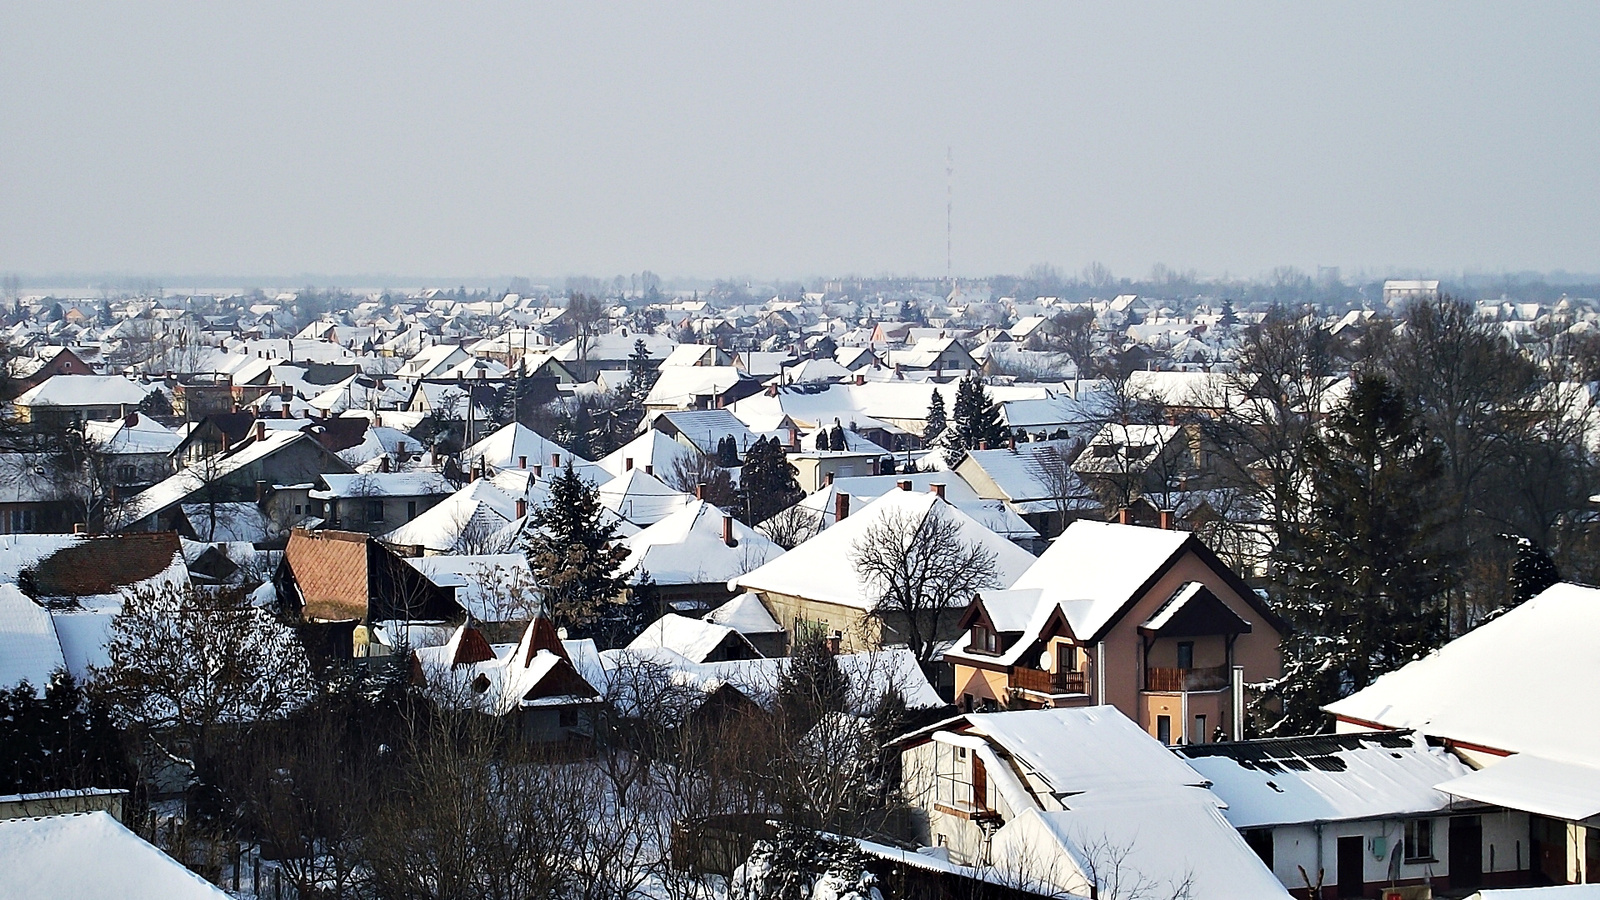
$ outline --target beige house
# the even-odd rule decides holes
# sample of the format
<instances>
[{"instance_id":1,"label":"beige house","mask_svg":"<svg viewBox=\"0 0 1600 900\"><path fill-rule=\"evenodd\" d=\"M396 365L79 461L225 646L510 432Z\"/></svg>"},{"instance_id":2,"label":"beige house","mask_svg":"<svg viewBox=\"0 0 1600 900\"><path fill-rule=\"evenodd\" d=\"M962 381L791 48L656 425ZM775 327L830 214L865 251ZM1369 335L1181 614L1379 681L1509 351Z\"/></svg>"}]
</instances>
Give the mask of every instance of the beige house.
<instances>
[{"instance_id":1,"label":"beige house","mask_svg":"<svg viewBox=\"0 0 1600 900\"><path fill-rule=\"evenodd\" d=\"M985 547L994 554L997 586L1009 585L1034 562L1034 557L945 501L938 493L893 490L857 511L850 509L848 494L837 495L838 522L792 550L730 582L730 589L755 592L792 644L797 633L809 628L837 638L846 653L870 650L908 642L907 614L902 611L879 609L879 589L859 574L853 561L856 545L877 526L887 521L899 527L916 528L929 514L953 518L964 542ZM922 613L922 633L940 641L955 637L961 607Z\"/></svg>"},{"instance_id":2,"label":"beige house","mask_svg":"<svg viewBox=\"0 0 1600 900\"><path fill-rule=\"evenodd\" d=\"M1276 677L1281 671L1281 625L1256 594L1194 536L1183 532L1083 520L1073 523L1009 590L985 591L973 601L957 623L968 637L944 655L954 668L956 702L965 709L1115 706L1151 735L1168 744L1208 743L1219 735L1240 737L1245 684Z\"/></svg>"}]
</instances>

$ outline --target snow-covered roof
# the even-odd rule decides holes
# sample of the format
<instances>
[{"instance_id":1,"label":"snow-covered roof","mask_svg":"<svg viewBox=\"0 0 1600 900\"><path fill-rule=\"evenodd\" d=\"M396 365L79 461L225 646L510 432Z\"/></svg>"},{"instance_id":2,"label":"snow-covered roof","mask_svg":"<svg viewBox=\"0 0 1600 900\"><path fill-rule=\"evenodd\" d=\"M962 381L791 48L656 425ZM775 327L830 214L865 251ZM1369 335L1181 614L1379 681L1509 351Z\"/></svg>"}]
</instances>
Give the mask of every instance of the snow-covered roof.
<instances>
[{"instance_id":1,"label":"snow-covered roof","mask_svg":"<svg viewBox=\"0 0 1600 900\"><path fill-rule=\"evenodd\" d=\"M1532 754L1553 760L1588 765L1600 765L1600 719L1565 714L1566 696L1551 686L1600 684L1600 654L1595 653L1593 636L1600 633L1600 590L1562 582L1498 618L1471 631L1422 658L1376 679L1371 685L1324 708L1330 713L1355 723L1392 728L1412 728L1427 735L1453 739L1503 751Z\"/></svg>"},{"instance_id":2,"label":"snow-covered roof","mask_svg":"<svg viewBox=\"0 0 1600 900\"><path fill-rule=\"evenodd\" d=\"M53 673L66 667L60 643L49 611L22 593L15 584L0 584L0 689L9 689L26 681L41 697Z\"/></svg>"},{"instance_id":3,"label":"snow-covered roof","mask_svg":"<svg viewBox=\"0 0 1600 900\"><path fill-rule=\"evenodd\" d=\"M694 502L693 496L673 489L654 476L637 467L602 484L598 489L598 498L600 505L635 524L644 527L651 526Z\"/></svg>"},{"instance_id":4,"label":"snow-covered roof","mask_svg":"<svg viewBox=\"0 0 1600 900\"><path fill-rule=\"evenodd\" d=\"M106 811L91 812L0 821L0 870L6 874L0 881L0 898L36 900L224 900L228 895L135 834Z\"/></svg>"},{"instance_id":5,"label":"snow-covered roof","mask_svg":"<svg viewBox=\"0 0 1600 900\"><path fill-rule=\"evenodd\" d=\"M656 429L650 428L617 450L598 461L597 465L614 477L622 475L627 469L627 461L631 459L633 468L644 469L648 466L659 478L669 476L678 461L693 462L697 455L695 450Z\"/></svg>"},{"instance_id":6,"label":"snow-covered roof","mask_svg":"<svg viewBox=\"0 0 1600 900\"><path fill-rule=\"evenodd\" d=\"M1451 797L1435 786L1472 771L1456 756L1410 732L1377 732L1361 734L1325 735L1232 743L1198 744L1177 748L1175 752L1211 783L1211 788L1228 806L1223 815L1238 829L1288 824L1410 816L1441 812L1450 808Z\"/></svg>"},{"instance_id":7,"label":"snow-covered roof","mask_svg":"<svg viewBox=\"0 0 1600 900\"><path fill-rule=\"evenodd\" d=\"M110 454L170 454L181 442L181 436L145 415L133 413L126 417L104 422L96 421L85 422L83 427L86 438L97 446L102 452Z\"/></svg>"},{"instance_id":8,"label":"snow-covered roof","mask_svg":"<svg viewBox=\"0 0 1600 900\"><path fill-rule=\"evenodd\" d=\"M482 643L482 635L469 625L461 625L446 645L418 649L414 653L429 689L440 702L469 706L493 715L506 715L522 707L582 704L596 702L599 692L577 672L547 619L536 618L529 623L517 645L478 646L482 659L463 662L463 644L472 639Z\"/></svg>"},{"instance_id":9,"label":"snow-covered roof","mask_svg":"<svg viewBox=\"0 0 1600 900\"><path fill-rule=\"evenodd\" d=\"M403 558L406 562L436 585L455 589L455 600L478 622L501 622L530 618L538 609L540 602L527 558L522 552L478 555L450 554Z\"/></svg>"},{"instance_id":10,"label":"snow-covered roof","mask_svg":"<svg viewBox=\"0 0 1600 900\"><path fill-rule=\"evenodd\" d=\"M528 466L557 467L570 463L576 467L593 466L590 461L577 456L558 444L516 422L511 422L470 446L462 454L463 463L482 461L493 469L518 469L525 458Z\"/></svg>"},{"instance_id":11,"label":"snow-covered roof","mask_svg":"<svg viewBox=\"0 0 1600 900\"><path fill-rule=\"evenodd\" d=\"M1570 821L1583 821L1600 815L1600 767L1560 762L1526 754L1518 754L1476 771L1469 771L1453 779L1436 785L1439 791L1476 801Z\"/></svg>"},{"instance_id":12,"label":"snow-covered roof","mask_svg":"<svg viewBox=\"0 0 1600 900\"><path fill-rule=\"evenodd\" d=\"M704 620L732 628L745 635L782 633L783 629L761 602L757 594L746 592L733 598L706 615Z\"/></svg>"},{"instance_id":13,"label":"snow-covered roof","mask_svg":"<svg viewBox=\"0 0 1600 900\"><path fill-rule=\"evenodd\" d=\"M271 455L300 440L311 440L310 436L297 430L277 430L268 427L264 440L253 440L236 451L216 458L213 463L187 467L135 496L120 513L119 522L125 525L166 509L205 487L209 483L208 479L220 479Z\"/></svg>"},{"instance_id":14,"label":"snow-covered roof","mask_svg":"<svg viewBox=\"0 0 1600 900\"><path fill-rule=\"evenodd\" d=\"M380 537L387 544L418 546L441 553L478 549L504 550L502 547L484 548L494 534L516 519L516 501L520 497L488 479L476 479L407 523ZM529 510L547 496L542 483L529 479L530 493L526 497Z\"/></svg>"},{"instance_id":15,"label":"snow-covered roof","mask_svg":"<svg viewBox=\"0 0 1600 900\"><path fill-rule=\"evenodd\" d=\"M875 608L879 599L872 585L865 583L851 562L855 543L887 517L904 518L918 525L937 507L938 514L954 518L963 543L983 547L995 555L998 587L1010 586L1034 561L1034 557L934 494L894 490L887 493L845 519L770 562L730 582L730 588L773 592L868 610Z\"/></svg>"},{"instance_id":16,"label":"snow-covered roof","mask_svg":"<svg viewBox=\"0 0 1600 900\"><path fill-rule=\"evenodd\" d=\"M328 486L327 490L313 490L309 495L314 499L325 499L359 497L391 497L448 495L457 489L439 472L426 471L350 474L329 474L321 477Z\"/></svg>"},{"instance_id":17,"label":"snow-covered roof","mask_svg":"<svg viewBox=\"0 0 1600 900\"><path fill-rule=\"evenodd\" d=\"M1184 532L1078 519L1070 525L1011 587L1017 589L1038 589L1043 600L1061 605L1075 634L1084 640L1093 640L1133 596L1184 544L1190 535Z\"/></svg>"},{"instance_id":18,"label":"snow-covered roof","mask_svg":"<svg viewBox=\"0 0 1600 900\"><path fill-rule=\"evenodd\" d=\"M639 651L660 648L670 649L694 663L703 663L731 635L741 642L746 641L735 629L719 624L669 613L649 625L626 648L630 650Z\"/></svg>"},{"instance_id":19,"label":"snow-covered roof","mask_svg":"<svg viewBox=\"0 0 1600 900\"><path fill-rule=\"evenodd\" d=\"M689 499L686 504L625 540L630 552L620 571L634 572L642 567L659 585L702 584L727 582L781 555L784 549L736 518L731 523L735 545L730 546L723 540L724 512L708 502Z\"/></svg>"},{"instance_id":20,"label":"snow-covered roof","mask_svg":"<svg viewBox=\"0 0 1600 900\"><path fill-rule=\"evenodd\" d=\"M626 649L602 651L599 656L609 671L641 659L669 668L679 683L709 693L724 685L731 685L756 702L765 705L775 701L778 686L789 665L789 658L763 658L696 664L669 648L641 650ZM847 711L862 714L870 713L882 697L892 692L899 694L909 709L931 709L946 705L923 673L910 649L899 647L864 653L843 653L834 657L850 685L846 701Z\"/></svg>"},{"instance_id":21,"label":"snow-covered roof","mask_svg":"<svg viewBox=\"0 0 1600 900\"><path fill-rule=\"evenodd\" d=\"M660 368L657 380L645 400L646 406L688 408L702 399L721 395L744 380L754 383L754 378L740 369L729 366L674 366Z\"/></svg>"},{"instance_id":22,"label":"snow-covered roof","mask_svg":"<svg viewBox=\"0 0 1600 900\"><path fill-rule=\"evenodd\" d=\"M1168 796L1132 798L1106 804L1048 812L1030 810L1007 824L993 838L991 854L998 869L1019 872L1033 892L1053 896L1063 890L1079 895L1126 896L1172 896L1195 900L1286 900L1292 896L1226 819L1213 800L1196 791ZM1073 863L1036 874L1053 848Z\"/></svg>"},{"instance_id":23,"label":"snow-covered roof","mask_svg":"<svg viewBox=\"0 0 1600 900\"><path fill-rule=\"evenodd\" d=\"M120 376L80 375L56 375L17 397L13 403L24 407L58 406L67 407L124 405L137 407L153 389Z\"/></svg>"},{"instance_id":24,"label":"snow-covered roof","mask_svg":"<svg viewBox=\"0 0 1600 900\"><path fill-rule=\"evenodd\" d=\"M1017 444L1015 449L1006 448L969 451L958 471L978 469L1008 501L1019 504L1043 500L1053 506L1057 500L1064 501L1065 508L1071 509L1082 503L1099 503L1095 496L1072 468L1074 449L1070 440L1052 440Z\"/></svg>"}]
</instances>

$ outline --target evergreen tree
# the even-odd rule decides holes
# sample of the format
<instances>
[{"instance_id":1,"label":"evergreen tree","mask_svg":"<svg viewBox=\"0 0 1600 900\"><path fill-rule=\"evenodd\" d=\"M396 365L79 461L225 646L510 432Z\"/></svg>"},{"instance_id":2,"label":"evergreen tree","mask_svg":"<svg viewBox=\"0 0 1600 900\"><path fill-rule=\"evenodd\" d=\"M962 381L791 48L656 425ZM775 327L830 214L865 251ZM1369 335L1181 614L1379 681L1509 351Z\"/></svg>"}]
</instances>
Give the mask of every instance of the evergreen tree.
<instances>
[{"instance_id":1,"label":"evergreen tree","mask_svg":"<svg viewBox=\"0 0 1600 900\"><path fill-rule=\"evenodd\" d=\"M1239 321L1231 299L1225 299L1222 304L1220 315L1218 322L1219 326L1226 327L1231 327L1237 325Z\"/></svg>"},{"instance_id":2,"label":"evergreen tree","mask_svg":"<svg viewBox=\"0 0 1600 900\"><path fill-rule=\"evenodd\" d=\"M598 646L604 649L624 647L641 634L649 624L662 615L660 588L648 571L641 571L634 582L626 591L622 601L606 605L593 630L593 635Z\"/></svg>"},{"instance_id":3,"label":"evergreen tree","mask_svg":"<svg viewBox=\"0 0 1600 900\"><path fill-rule=\"evenodd\" d=\"M1514 605L1520 605L1562 580L1555 563L1544 549L1526 537L1506 535L1515 544L1516 554L1510 572L1511 589Z\"/></svg>"},{"instance_id":4,"label":"evergreen tree","mask_svg":"<svg viewBox=\"0 0 1600 900\"><path fill-rule=\"evenodd\" d=\"M846 437L842 427L837 421L829 431L829 451L843 451L847 449Z\"/></svg>"},{"instance_id":5,"label":"evergreen tree","mask_svg":"<svg viewBox=\"0 0 1600 900\"><path fill-rule=\"evenodd\" d=\"M1269 688L1283 702L1282 718L1267 730L1287 734L1310 733L1327 727L1319 707L1368 686L1378 675L1391 671L1439 646L1446 639L1446 596L1453 559L1438 535L1447 510L1439 498L1444 474L1441 448L1426 433L1386 376L1362 373L1323 433L1310 437L1304 448L1314 498L1305 524L1288 529L1273 557L1279 613L1290 627L1284 646L1284 677Z\"/></svg>"},{"instance_id":6,"label":"evergreen tree","mask_svg":"<svg viewBox=\"0 0 1600 900\"><path fill-rule=\"evenodd\" d=\"M997 446L1006 440L1008 432L1001 419L999 407L990 397L977 373L972 372L959 382L953 412L953 421L945 432L944 441L946 462L952 469L965 458L967 452L985 446Z\"/></svg>"},{"instance_id":7,"label":"evergreen tree","mask_svg":"<svg viewBox=\"0 0 1600 900\"><path fill-rule=\"evenodd\" d=\"M789 507L804 496L797 479L797 471L787 460L783 447L775 437L758 439L747 451L740 477L739 496L747 524L754 525Z\"/></svg>"},{"instance_id":8,"label":"evergreen tree","mask_svg":"<svg viewBox=\"0 0 1600 900\"><path fill-rule=\"evenodd\" d=\"M536 508L530 516L531 528L524 540L524 550L543 595L545 612L557 626L566 627L572 637L595 637L600 623L615 612L609 608L620 604L626 584L616 571L628 553L617 541L616 524L608 521L598 499L598 491L574 471L570 461L551 482L549 502Z\"/></svg>"},{"instance_id":9,"label":"evergreen tree","mask_svg":"<svg viewBox=\"0 0 1600 900\"><path fill-rule=\"evenodd\" d=\"M841 670L821 628L807 628L797 635L787 666L779 681L777 689L777 705L784 719L785 728L793 735L804 735L825 715L845 710L849 689L848 677Z\"/></svg>"},{"instance_id":10,"label":"evergreen tree","mask_svg":"<svg viewBox=\"0 0 1600 900\"><path fill-rule=\"evenodd\" d=\"M0 791L7 793L35 792L91 786L108 787L131 786L133 779L125 761L120 732L112 720L104 701L87 693L67 672L58 671L46 686L42 697L26 682L10 689L0 689Z\"/></svg>"},{"instance_id":11,"label":"evergreen tree","mask_svg":"<svg viewBox=\"0 0 1600 900\"><path fill-rule=\"evenodd\" d=\"M935 390L931 396L926 418L926 424L923 436L924 445L929 445L944 432L947 426L947 418L945 401L941 392Z\"/></svg>"},{"instance_id":12,"label":"evergreen tree","mask_svg":"<svg viewBox=\"0 0 1600 900\"><path fill-rule=\"evenodd\" d=\"M637 338L627 363L628 379L623 389L625 408L642 412L645 399L659 378L659 370L651 358L646 344L642 338Z\"/></svg>"},{"instance_id":13,"label":"evergreen tree","mask_svg":"<svg viewBox=\"0 0 1600 900\"><path fill-rule=\"evenodd\" d=\"M727 435L718 441L717 454L717 464L724 468L734 468L739 466L737 440L731 435Z\"/></svg>"}]
</instances>

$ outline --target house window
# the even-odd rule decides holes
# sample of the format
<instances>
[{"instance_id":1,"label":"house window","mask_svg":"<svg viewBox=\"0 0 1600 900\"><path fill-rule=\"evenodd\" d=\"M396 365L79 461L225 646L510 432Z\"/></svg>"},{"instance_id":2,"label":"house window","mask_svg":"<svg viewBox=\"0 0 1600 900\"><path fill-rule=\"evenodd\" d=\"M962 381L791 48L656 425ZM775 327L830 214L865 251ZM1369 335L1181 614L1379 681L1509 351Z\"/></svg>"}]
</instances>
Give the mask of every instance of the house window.
<instances>
[{"instance_id":1,"label":"house window","mask_svg":"<svg viewBox=\"0 0 1600 900\"><path fill-rule=\"evenodd\" d=\"M301 516L303 513L303 507L300 503L293 506L295 516Z\"/></svg>"},{"instance_id":2,"label":"house window","mask_svg":"<svg viewBox=\"0 0 1600 900\"><path fill-rule=\"evenodd\" d=\"M1058 671L1062 673L1074 672L1078 671L1078 649L1076 645L1058 645L1057 653Z\"/></svg>"},{"instance_id":3,"label":"house window","mask_svg":"<svg viewBox=\"0 0 1600 900\"><path fill-rule=\"evenodd\" d=\"M1165 745L1171 745L1171 717L1166 715L1161 715L1157 717L1157 730L1156 735L1158 740Z\"/></svg>"},{"instance_id":4,"label":"house window","mask_svg":"<svg viewBox=\"0 0 1600 900\"><path fill-rule=\"evenodd\" d=\"M117 480L123 484L131 484L136 478L136 470L134 466L130 464L122 464L117 466L116 473Z\"/></svg>"},{"instance_id":5,"label":"house window","mask_svg":"<svg viewBox=\"0 0 1600 900\"><path fill-rule=\"evenodd\" d=\"M1407 863L1429 862L1434 861L1432 842L1432 831L1433 821L1429 819L1418 819L1405 822L1404 839L1404 858Z\"/></svg>"},{"instance_id":6,"label":"house window","mask_svg":"<svg viewBox=\"0 0 1600 900\"><path fill-rule=\"evenodd\" d=\"M1191 641L1177 643L1177 667L1180 669L1193 669L1193 657L1194 643Z\"/></svg>"},{"instance_id":7,"label":"house window","mask_svg":"<svg viewBox=\"0 0 1600 900\"><path fill-rule=\"evenodd\" d=\"M997 653L997 634L981 625L973 625L970 649L990 654Z\"/></svg>"},{"instance_id":8,"label":"house window","mask_svg":"<svg viewBox=\"0 0 1600 900\"><path fill-rule=\"evenodd\" d=\"M367 521L376 523L384 521L384 504L382 500L369 500L366 505L367 509Z\"/></svg>"},{"instance_id":9,"label":"house window","mask_svg":"<svg viewBox=\"0 0 1600 900\"><path fill-rule=\"evenodd\" d=\"M1273 835L1271 829L1245 829L1242 834L1247 844L1258 856L1269 869L1273 867Z\"/></svg>"}]
</instances>

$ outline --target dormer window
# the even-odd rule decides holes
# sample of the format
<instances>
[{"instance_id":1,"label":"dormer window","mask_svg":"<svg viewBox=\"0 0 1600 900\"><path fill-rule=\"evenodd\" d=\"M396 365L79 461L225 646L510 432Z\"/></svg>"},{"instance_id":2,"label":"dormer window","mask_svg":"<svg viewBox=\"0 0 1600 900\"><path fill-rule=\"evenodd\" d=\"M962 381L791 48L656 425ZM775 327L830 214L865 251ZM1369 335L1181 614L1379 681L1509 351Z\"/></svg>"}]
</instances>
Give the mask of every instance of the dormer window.
<instances>
[{"instance_id":1,"label":"dormer window","mask_svg":"<svg viewBox=\"0 0 1600 900\"><path fill-rule=\"evenodd\" d=\"M980 652L992 654L998 654L998 636L995 632L980 625L974 625L971 631L971 641L968 649Z\"/></svg>"}]
</instances>

